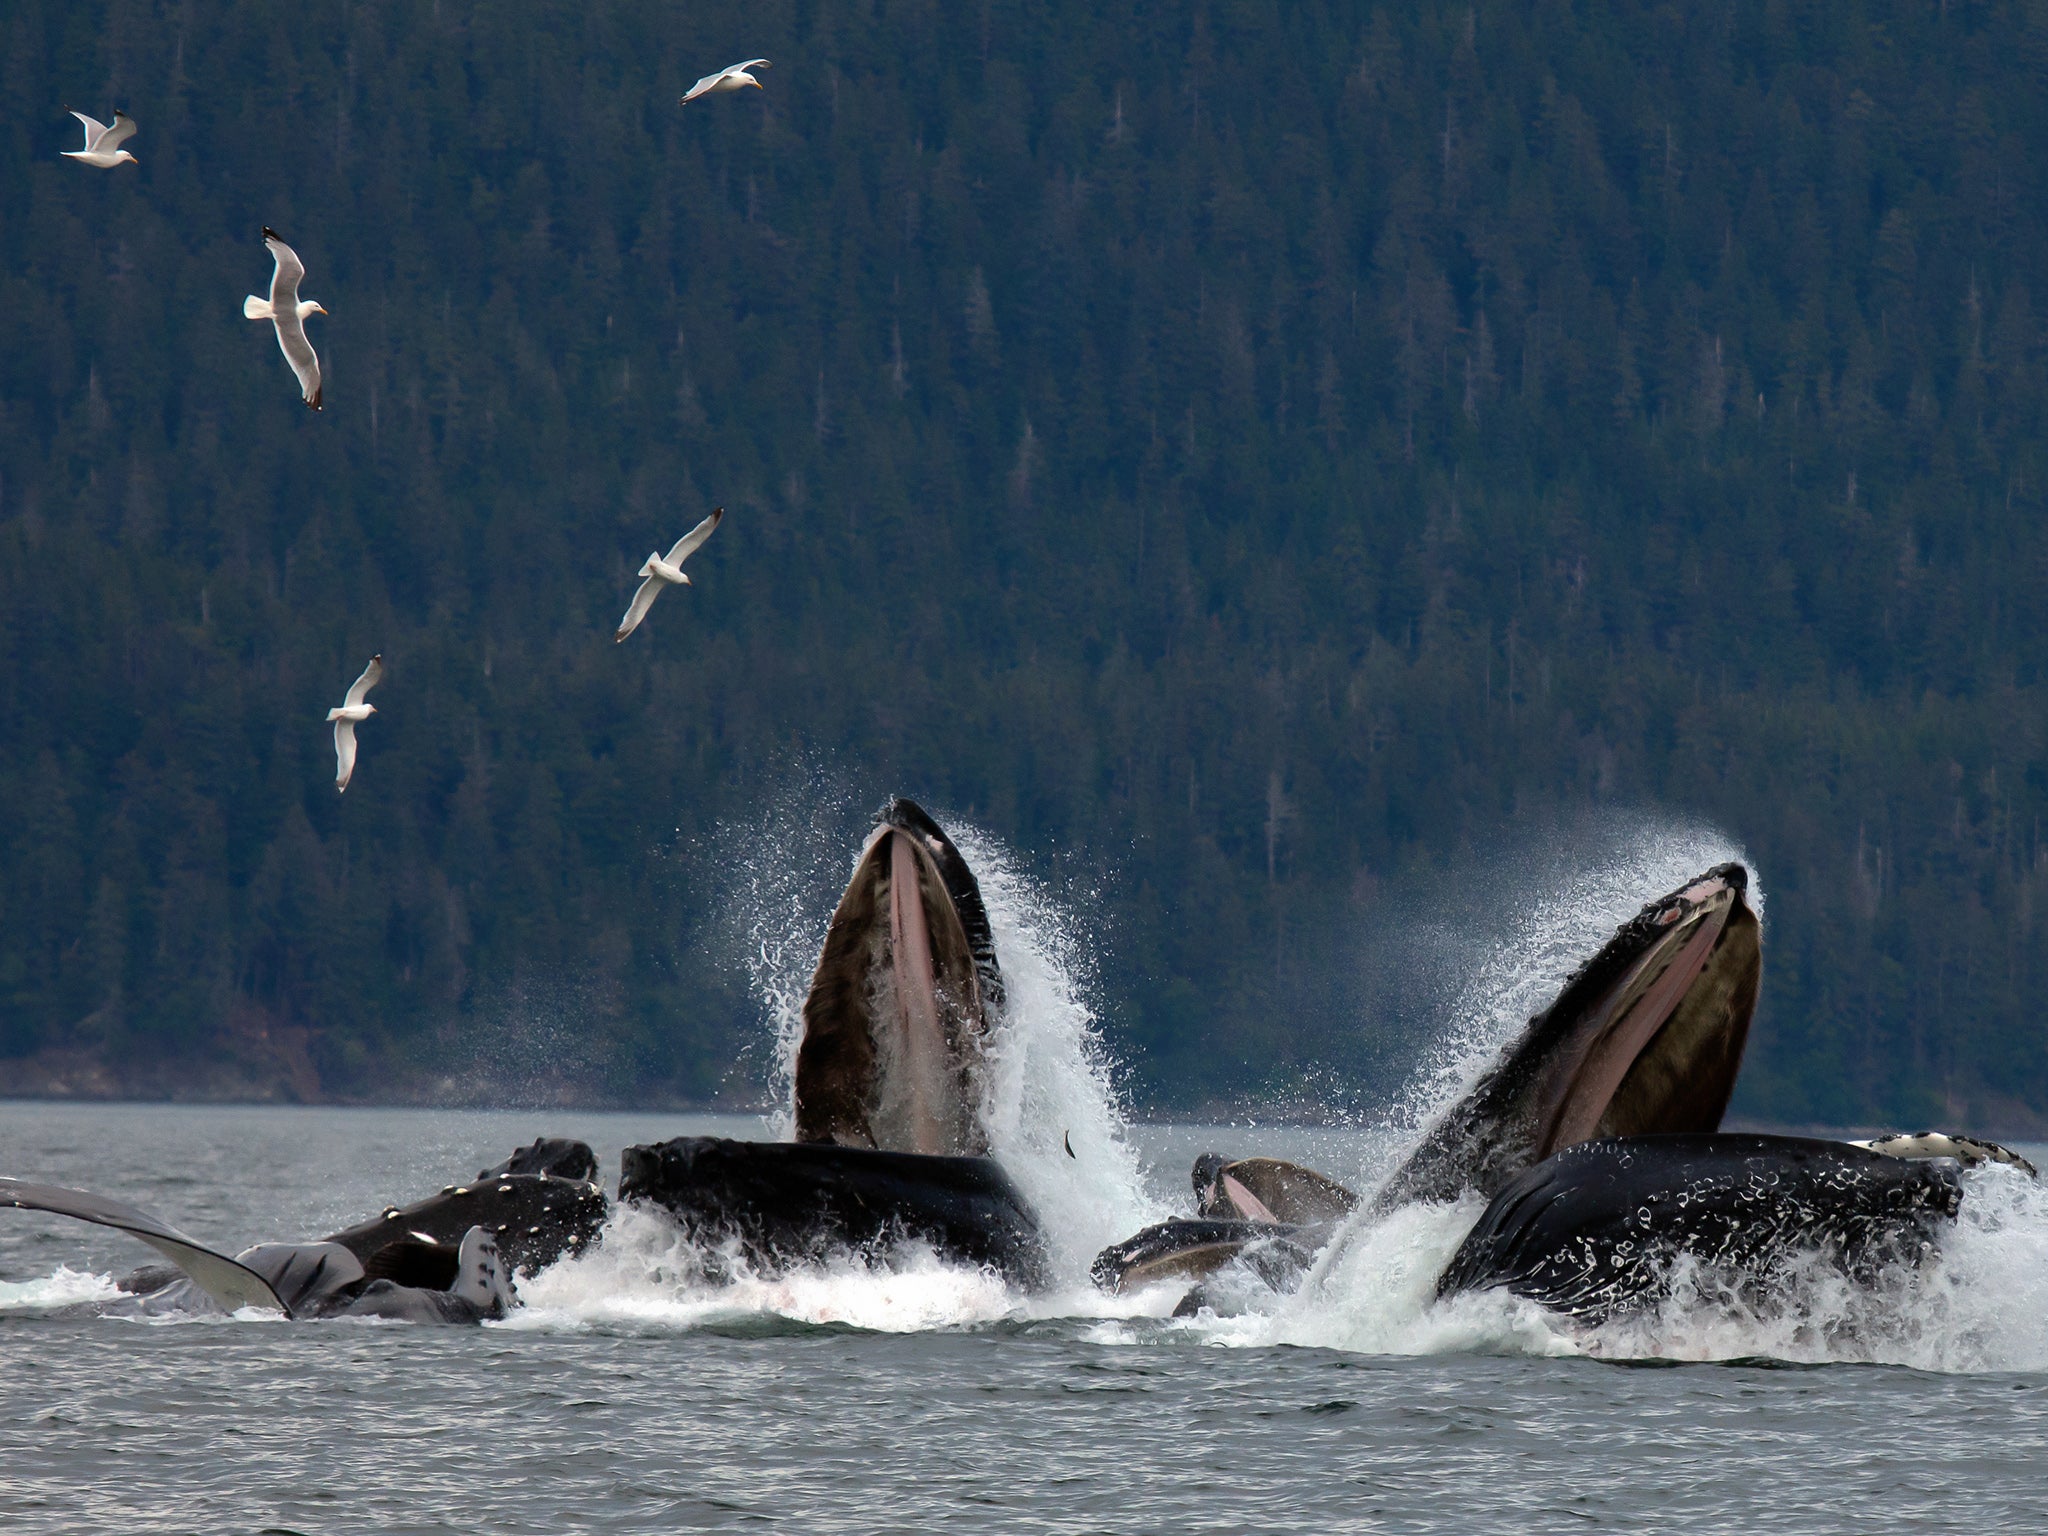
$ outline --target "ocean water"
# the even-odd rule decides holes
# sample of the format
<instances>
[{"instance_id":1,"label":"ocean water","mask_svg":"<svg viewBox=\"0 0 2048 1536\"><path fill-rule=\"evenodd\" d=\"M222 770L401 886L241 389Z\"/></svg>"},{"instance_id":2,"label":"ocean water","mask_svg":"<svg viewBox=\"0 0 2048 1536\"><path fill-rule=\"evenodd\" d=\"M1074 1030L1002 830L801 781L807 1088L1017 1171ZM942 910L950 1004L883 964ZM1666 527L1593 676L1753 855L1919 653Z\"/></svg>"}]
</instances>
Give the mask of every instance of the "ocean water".
<instances>
[{"instance_id":1,"label":"ocean water","mask_svg":"<svg viewBox=\"0 0 2048 1536\"><path fill-rule=\"evenodd\" d=\"M599 1251L523 1283L524 1311L479 1329L238 1319L132 1321L81 1309L149 1251L119 1234L29 1212L0 1211L0 1528L10 1532L1060 1531L2039 1530L2048 1519L2048 1214L2004 1179L1950 1269L1829 1336L1831 1299L1817 1294L1802 1328L1676 1315L1613 1340L1564 1333L1496 1298L1439 1307L1426 1292L1467 1219L1454 1209L1412 1214L1356 1236L1290 1301L1239 1318L1171 1320L1172 1291L1111 1299L1076 1281L1036 1299L936 1263L885 1275L849 1267L709 1290L658 1219L622 1216ZM0 1103L0 1171L115 1193L226 1249L265 1238L313 1236L476 1171L541 1132L585 1136L614 1173L621 1145L681 1133L759 1134L759 1123L701 1117ZM1338 1134L1136 1126L1129 1137L1150 1197L1170 1205L1196 1145L1307 1155L1340 1167L1348 1138Z\"/></svg>"},{"instance_id":2,"label":"ocean water","mask_svg":"<svg viewBox=\"0 0 2048 1536\"><path fill-rule=\"evenodd\" d=\"M617 1211L596 1249L521 1282L522 1308L483 1328L96 1315L118 1274L154 1255L123 1235L38 1214L0 1210L0 1532L250 1532L916 1531L1863 1532L2048 1529L2048 1188L2004 1167L1970 1172L1962 1219L1934 1265L1855 1291L1820 1270L1793 1280L1768 1313L1730 1309L1705 1277L1684 1277L1656 1315L1586 1331L1500 1294L1436 1301L1433 1282L1480 1210L1476 1202L1405 1210L1345 1227L1292 1296L1240 1287L1227 1314L1175 1319L1173 1287L1112 1298L1086 1280L1098 1249L1190 1204L1188 1167L1200 1151L1288 1156L1368 1188L1623 917L1734 850L1709 832L1643 830L1554 866L1502 872L1485 915L1440 914L1385 942L1435 987L1411 1081L1383 1110L1325 1129L1135 1123L1095 1019L1088 926L991 838L954 824L987 894L1011 997L984 1076L991 1145L1042 1217L1057 1279L1036 1296L929 1258L878 1271L851 1262L710 1286L698 1255L656 1214ZM470 1176L541 1133L588 1139L614 1181L621 1147L685 1133L778 1137L785 1117L0 1103L0 1174L92 1189L150 1210L218 1248L316 1236ZM797 813L795 827L740 842L775 855L734 861L735 944L762 999L761 1049L786 1082L804 980L842 871Z\"/></svg>"}]
</instances>

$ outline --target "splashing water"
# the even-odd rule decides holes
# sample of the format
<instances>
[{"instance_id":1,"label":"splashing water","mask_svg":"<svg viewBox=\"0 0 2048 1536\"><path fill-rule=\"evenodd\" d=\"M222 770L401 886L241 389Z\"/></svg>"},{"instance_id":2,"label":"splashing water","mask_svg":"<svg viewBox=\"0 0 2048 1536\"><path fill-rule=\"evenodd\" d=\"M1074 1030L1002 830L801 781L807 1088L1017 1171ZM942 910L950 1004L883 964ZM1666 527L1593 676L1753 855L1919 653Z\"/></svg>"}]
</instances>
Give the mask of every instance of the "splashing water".
<instances>
[{"instance_id":1,"label":"splashing water","mask_svg":"<svg viewBox=\"0 0 2048 1536\"><path fill-rule=\"evenodd\" d=\"M1423 991L1436 990L1431 1043L1377 1125L1369 1128L1363 1165L1347 1171L1369 1189L1383 1180L1430 1126L1469 1092L1532 1018L1557 996L1569 976L1645 905L1716 864L1749 859L1728 837L1712 829L1615 812L1596 822L1575 822L1523 840L1521 849L1443 882L1462 899L1454 913L1425 922L1396 941L1403 969L1421 977ZM1747 900L1761 921L1764 895L1752 869ZM1469 903L1474 892L1484 901L1477 909Z\"/></svg>"},{"instance_id":2,"label":"splashing water","mask_svg":"<svg viewBox=\"0 0 2048 1536\"><path fill-rule=\"evenodd\" d=\"M867 829L850 788L814 766L794 784L771 796L757 820L720 829L717 867L726 872L729 888L719 909L731 915L729 938L736 942L752 991L761 1004L769 1030L767 1135L776 1140L794 1136L795 1063L803 1031L802 1007L832 913Z\"/></svg>"},{"instance_id":3,"label":"splashing water","mask_svg":"<svg viewBox=\"0 0 2048 1536\"><path fill-rule=\"evenodd\" d=\"M519 1285L524 1305L502 1325L532 1330L668 1333L701 1328L771 1331L777 1322L811 1326L844 1326L879 1332L916 1332L983 1325L1013 1316L1019 1309L1019 1299L992 1273L945 1263L930 1254L902 1253L888 1270L871 1269L850 1256L781 1273L759 1274L734 1247L708 1252L694 1245L672 1222L652 1211L627 1206L615 1212L596 1251L558 1264Z\"/></svg>"},{"instance_id":4,"label":"splashing water","mask_svg":"<svg viewBox=\"0 0 2048 1536\"><path fill-rule=\"evenodd\" d=\"M1066 910L1052 893L1023 874L1010 852L987 833L970 826L957 826L952 833L976 874L990 917L1006 987L1007 1005L988 1047L984 1115L993 1154L1021 1189L1044 1223L1055 1276L1084 1284L1087 1266L1099 1250L1169 1213L1146 1192L1137 1151L1130 1142L1124 1106L1112 1083L1094 1012L1087 1004L1087 953Z\"/></svg>"},{"instance_id":5,"label":"splashing water","mask_svg":"<svg viewBox=\"0 0 2048 1536\"><path fill-rule=\"evenodd\" d=\"M1014 854L992 835L941 811L937 818L959 846L982 890L1005 983L1006 1006L987 1043L983 1112L992 1152L1041 1218L1056 1281L1085 1286L1087 1265L1101 1248L1167 1213L1147 1194L1122 1103L1113 1086L1094 1011L1085 999L1091 977L1087 953L1064 902L1024 872ZM868 826L856 794L813 770L799 788L774 798L762 821L724 839L739 879L732 906L744 928L743 952L752 985L773 1034L771 1136L792 1135L795 1061L802 1034L801 1007L830 916Z\"/></svg>"}]
</instances>

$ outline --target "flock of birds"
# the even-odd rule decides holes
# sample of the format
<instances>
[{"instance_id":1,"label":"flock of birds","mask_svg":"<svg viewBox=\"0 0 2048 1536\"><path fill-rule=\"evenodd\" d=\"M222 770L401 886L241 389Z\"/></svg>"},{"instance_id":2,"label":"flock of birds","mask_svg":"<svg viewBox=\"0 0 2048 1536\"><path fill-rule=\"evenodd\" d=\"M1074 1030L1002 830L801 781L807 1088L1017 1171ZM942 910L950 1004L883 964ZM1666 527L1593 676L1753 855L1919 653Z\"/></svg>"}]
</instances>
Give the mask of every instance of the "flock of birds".
<instances>
[{"instance_id":1,"label":"flock of birds","mask_svg":"<svg viewBox=\"0 0 2048 1536\"><path fill-rule=\"evenodd\" d=\"M299 384L304 405L317 412L323 407L323 381L318 355L304 329L309 316L328 313L318 302L299 297L306 270L295 250L266 225L261 236L275 263L267 299L249 294L242 309L246 318L271 322L280 348ZM665 557L655 550L636 572L643 579L614 635L622 643L643 621L657 596L669 586L693 584L681 567L718 526L725 513L720 506L675 544ZM356 726L378 711L366 698L383 676L382 653L378 653L348 689L342 705L329 710L326 719L333 723L337 792L346 792L357 761ZM122 145L138 131L136 122L118 109L110 126L73 109L86 134L83 147L62 156L103 170L140 162ZM770 66L767 59L752 59L700 78L681 99L683 105L709 95L763 87L750 71Z\"/></svg>"}]
</instances>

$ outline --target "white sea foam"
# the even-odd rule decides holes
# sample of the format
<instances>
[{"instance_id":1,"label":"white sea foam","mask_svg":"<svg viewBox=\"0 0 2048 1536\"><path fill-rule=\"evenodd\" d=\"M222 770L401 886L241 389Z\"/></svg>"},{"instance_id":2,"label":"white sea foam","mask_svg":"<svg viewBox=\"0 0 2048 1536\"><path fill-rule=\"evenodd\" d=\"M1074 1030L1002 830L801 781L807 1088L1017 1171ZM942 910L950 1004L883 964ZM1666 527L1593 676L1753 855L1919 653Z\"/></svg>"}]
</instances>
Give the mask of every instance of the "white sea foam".
<instances>
[{"instance_id":1,"label":"white sea foam","mask_svg":"<svg viewBox=\"0 0 2048 1536\"><path fill-rule=\"evenodd\" d=\"M52 1274L24 1281L0 1281L0 1313L37 1313L117 1298L121 1294L111 1275L74 1269L61 1264Z\"/></svg>"},{"instance_id":2,"label":"white sea foam","mask_svg":"<svg viewBox=\"0 0 2048 1536\"><path fill-rule=\"evenodd\" d=\"M1065 1282L1084 1283L1088 1264L1101 1249L1170 1213L1146 1189L1137 1152L1130 1140L1126 1110L1114 1086L1094 1013L1087 1000L1089 956L1066 903L1022 871L1014 855L989 834L957 823L949 829L979 879L1006 985L1007 1004L988 1044L984 1116L993 1155L1018 1185L1046 1229L1054 1275Z\"/></svg>"}]
</instances>

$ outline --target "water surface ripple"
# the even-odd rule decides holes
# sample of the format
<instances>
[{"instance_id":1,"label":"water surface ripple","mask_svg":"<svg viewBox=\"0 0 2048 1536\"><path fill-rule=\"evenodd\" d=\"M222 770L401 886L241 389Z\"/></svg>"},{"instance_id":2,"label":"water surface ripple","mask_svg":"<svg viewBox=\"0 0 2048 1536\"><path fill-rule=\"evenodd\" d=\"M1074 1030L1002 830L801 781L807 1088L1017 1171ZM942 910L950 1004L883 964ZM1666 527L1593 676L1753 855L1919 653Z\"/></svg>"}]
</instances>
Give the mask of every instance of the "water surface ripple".
<instances>
[{"instance_id":1,"label":"water surface ripple","mask_svg":"<svg viewBox=\"0 0 2048 1536\"><path fill-rule=\"evenodd\" d=\"M1064 1294L1041 1306L987 1291L977 1277L918 1272L897 1282L824 1278L718 1307L600 1296L610 1271L541 1277L530 1314L484 1330L223 1320L163 1324L84 1317L61 1305L149 1255L119 1235L19 1212L0 1212L0 1528L12 1532L596 1532L783 1529L798 1531L1868 1531L2048 1528L2048 1374L1920 1371L1890 1364L1635 1364L1531 1353L1374 1354L1277 1344ZM142 1205L222 1246L315 1233L466 1174L543 1130L588 1136L613 1172L621 1144L710 1126L681 1117L0 1105L0 1172L92 1187ZM1187 1134L1139 1129L1161 1195L1179 1186ZM857 1326L895 1285L899 1293L877 1327Z\"/></svg>"}]
</instances>

